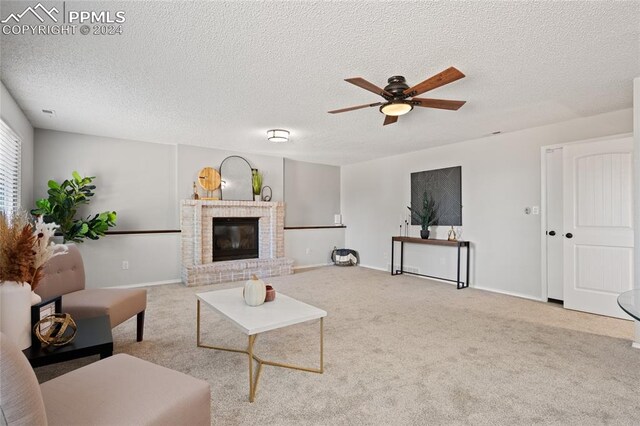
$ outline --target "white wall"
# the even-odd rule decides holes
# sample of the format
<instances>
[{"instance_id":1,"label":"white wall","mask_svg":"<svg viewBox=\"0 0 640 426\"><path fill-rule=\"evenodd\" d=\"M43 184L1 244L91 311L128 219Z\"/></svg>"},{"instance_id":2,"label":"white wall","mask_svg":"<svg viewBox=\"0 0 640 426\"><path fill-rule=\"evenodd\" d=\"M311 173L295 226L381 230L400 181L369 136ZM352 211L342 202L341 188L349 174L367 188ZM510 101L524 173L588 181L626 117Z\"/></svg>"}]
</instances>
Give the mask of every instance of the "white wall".
<instances>
[{"instance_id":1,"label":"white wall","mask_svg":"<svg viewBox=\"0 0 640 426\"><path fill-rule=\"evenodd\" d=\"M0 82L0 116L5 123L21 138L21 206L24 210L28 210L32 208L34 198L33 194L34 164L34 129L12 96L6 88L4 84Z\"/></svg>"},{"instance_id":2,"label":"white wall","mask_svg":"<svg viewBox=\"0 0 640 426\"><path fill-rule=\"evenodd\" d=\"M294 259L294 268L326 265L331 263L330 255L334 247L343 248L345 241L345 228L338 228L330 229L326 228L324 229L295 229L285 230L285 257Z\"/></svg>"},{"instance_id":3,"label":"white wall","mask_svg":"<svg viewBox=\"0 0 640 426\"><path fill-rule=\"evenodd\" d=\"M334 224L334 215L340 213L340 167L297 161L285 158L284 167L284 184L286 208L285 226L325 226Z\"/></svg>"},{"instance_id":4,"label":"white wall","mask_svg":"<svg viewBox=\"0 0 640 426\"><path fill-rule=\"evenodd\" d=\"M343 220L346 226L345 246L358 250L363 265L388 270L390 260L391 236L399 234L399 225L406 214L410 198L410 172L462 165L463 239L472 241L471 272L471 285L533 298L541 298L540 255L540 216L524 215L525 206L540 206L540 146L630 132L632 128L632 109L625 110L464 142L342 167L341 183ZM405 246L405 265L417 268L422 273L455 276L454 250L446 247ZM435 238L446 238L446 229L436 229ZM419 236L419 227L412 226L411 236ZM380 179L380 170L384 170L384 179Z\"/></svg>"},{"instance_id":5,"label":"white wall","mask_svg":"<svg viewBox=\"0 0 640 426\"><path fill-rule=\"evenodd\" d=\"M635 288L640 288L640 77L634 79L634 107L633 111L634 145L634 160L635 184L634 199L635 203L634 207L635 211L634 234L634 240L635 248L634 252L636 269L634 274ZM640 343L640 322L636 322L636 341Z\"/></svg>"}]
</instances>

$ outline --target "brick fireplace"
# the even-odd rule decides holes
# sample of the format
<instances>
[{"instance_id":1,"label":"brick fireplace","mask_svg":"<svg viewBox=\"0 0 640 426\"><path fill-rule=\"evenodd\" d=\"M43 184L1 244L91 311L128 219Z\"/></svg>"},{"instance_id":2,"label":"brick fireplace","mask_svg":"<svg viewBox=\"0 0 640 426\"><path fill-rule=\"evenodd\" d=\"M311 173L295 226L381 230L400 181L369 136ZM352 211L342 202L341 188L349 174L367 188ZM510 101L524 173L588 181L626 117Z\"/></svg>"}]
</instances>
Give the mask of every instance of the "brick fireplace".
<instances>
[{"instance_id":1,"label":"brick fireplace","mask_svg":"<svg viewBox=\"0 0 640 426\"><path fill-rule=\"evenodd\" d=\"M253 274L263 278L274 276L291 274L293 270L293 260L284 258L284 202L190 200L183 200L181 204L181 231L182 245L181 249L182 265L181 274L183 283L187 286L195 286L250 279ZM220 261L213 262L214 253L213 234L213 218L258 218L258 258Z\"/></svg>"}]
</instances>

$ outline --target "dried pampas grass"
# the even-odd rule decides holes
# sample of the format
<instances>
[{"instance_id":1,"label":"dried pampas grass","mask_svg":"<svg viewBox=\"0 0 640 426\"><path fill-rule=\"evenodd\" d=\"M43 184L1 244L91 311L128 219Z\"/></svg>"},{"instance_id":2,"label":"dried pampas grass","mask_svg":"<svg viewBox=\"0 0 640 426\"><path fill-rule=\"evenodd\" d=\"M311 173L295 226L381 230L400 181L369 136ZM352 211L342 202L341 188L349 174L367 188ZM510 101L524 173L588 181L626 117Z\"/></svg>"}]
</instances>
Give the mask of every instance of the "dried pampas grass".
<instances>
[{"instance_id":1,"label":"dried pampas grass","mask_svg":"<svg viewBox=\"0 0 640 426\"><path fill-rule=\"evenodd\" d=\"M58 226L54 224L45 224L41 217L37 218L35 225L31 224L27 213L20 213L10 217L0 212L0 281L13 281L21 283L29 283L34 291L43 275L43 266L53 257L67 253L67 246L53 243L51 240Z\"/></svg>"},{"instance_id":2,"label":"dried pampas grass","mask_svg":"<svg viewBox=\"0 0 640 426\"><path fill-rule=\"evenodd\" d=\"M10 218L0 212L0 281L30 282L35 272L33 268L35 257L34 245L37 240L33 233L33 229L25 214L18 214Z\"/></svg>"}]
</instances>

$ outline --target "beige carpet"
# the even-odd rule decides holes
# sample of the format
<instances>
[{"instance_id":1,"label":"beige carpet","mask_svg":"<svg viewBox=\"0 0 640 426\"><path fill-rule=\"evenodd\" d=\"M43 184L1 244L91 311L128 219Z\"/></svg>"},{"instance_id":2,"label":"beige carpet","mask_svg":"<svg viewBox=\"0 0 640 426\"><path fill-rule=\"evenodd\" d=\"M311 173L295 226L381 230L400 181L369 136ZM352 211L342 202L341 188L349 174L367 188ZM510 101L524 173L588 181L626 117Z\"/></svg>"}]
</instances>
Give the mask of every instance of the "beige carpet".
<instances>
[{"instance_id":1,"label":"beige carpet","mask_svg":"<svg viewBox=\"0 0 640 426\"><path fill-rule=\"evenodd\" d=\"M326 267L270 280L277 290L326 310L330 314L325 321L325 373L321 375L265 366L254 404L248 402L247 356L195 347L195 292L238 286L238 283L196 288L169 285L150 288L144 342L135 344L135 319L114 329L115 349L209 381L212 393L212 416L215 424L335 425L358 424L394 425L401 424L640 424L640 350L631 349L632 323L624 321L565 310L556 305L536 302L472 289L456 290L453 286L408 276L392 277L386 273L359 268ZM318 361L318 322L268 332L257 339L257 352L268 359L315 365ZM246 346L246 337L211 311L204 311L205 342L238 347ZM36 369L41 382L95 360L91 358Z\"/></svg>"}]
</instances>

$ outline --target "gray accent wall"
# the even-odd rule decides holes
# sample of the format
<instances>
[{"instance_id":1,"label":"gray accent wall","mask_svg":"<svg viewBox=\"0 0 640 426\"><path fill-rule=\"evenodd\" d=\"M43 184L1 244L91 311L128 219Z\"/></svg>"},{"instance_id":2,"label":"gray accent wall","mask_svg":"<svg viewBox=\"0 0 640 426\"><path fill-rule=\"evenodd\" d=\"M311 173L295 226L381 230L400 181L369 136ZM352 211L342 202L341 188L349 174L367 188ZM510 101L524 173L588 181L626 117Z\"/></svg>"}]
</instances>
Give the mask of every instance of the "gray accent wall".
<instances>
[{"instance_id":1,"label":"gray accent wall","mask_svg":"<svg viewBox=\"0 0 640 426\"><path fill-rule=\"evenodd\" d=\"M160 230L179 229L179 200L191 196L193 183L202 167L211 166L218 169L224 157L238 153L209 148L170 145L47 130L35 129L35 176L33 188L36 199L46 197L48 179L62 180L69 177L74 169L83 175L96 176L96 194L84 214L114 209L118 214L117 231ZM84 261L88 288L176 282L180 280L180 235L176 233L158 234L111 235L96 241L86 241L79 245ZM283 191L283 157L241 154L255 167L263 172L266 184L273 187L275 200L281 200ZM31 201L23 206L29 210L34 205ZM122 264L128 262L128 269L123 269Z\"/></svg>"},{"instance_id":2,"label":"gray accent wall","mask_svg":"<svg viewBox=\"0 0 640 426\"><path fill-rule=\"evenodd\" d=\"M47 182L51 179L58 181L69 179L73 170L84 176L95 176L96 193L89 206L80 212L87 215L107 210L115 210L118 215L116 231L179 229L176 189L176 146L55 131L51 130L35 129L35 159L34 190L36 199L47 197Z\"/></svg>"},{"instance_id":3,"label":"gray accent wall","mask_svg":"<svg viewBox=\"0 0 640 426\"><path fill-rule=\"evenodd\" d=\"M334 215L340 213L340 167L292 160L284 158L284 199L286 207L285 226L289 227L298 226L325 226L334 224Z\"/></svg>"}]
</instances>

